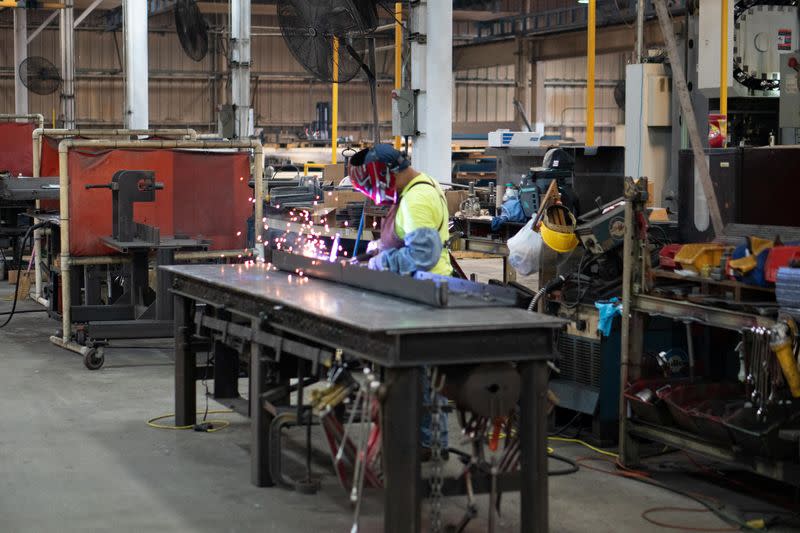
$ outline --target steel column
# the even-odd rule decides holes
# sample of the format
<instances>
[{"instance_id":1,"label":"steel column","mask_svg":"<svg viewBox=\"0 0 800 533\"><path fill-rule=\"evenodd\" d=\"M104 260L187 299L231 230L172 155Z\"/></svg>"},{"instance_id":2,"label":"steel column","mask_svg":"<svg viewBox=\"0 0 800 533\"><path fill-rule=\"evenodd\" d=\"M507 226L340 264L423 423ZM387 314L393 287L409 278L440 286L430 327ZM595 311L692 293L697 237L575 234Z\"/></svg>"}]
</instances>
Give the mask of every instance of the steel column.
<instances>
[{"instance_id":1,"label":"steel column","mask_svg":"<svg viewBox=\"0 0 800 533\"><path fill-rule=\"evenodd\" d=\"M250 102L250 90L251 4L251 0L231 0L230 6L231 52L230 62L231 74L231 86L232 96L231 101L234 107L235 127L235 135L239 138L247 138L252 135L253 131Z\"/></svg>"},{"instance_id":2,"label":"steel column","mask_svg":"<svg viewBox=\"0 0 800 533\"><path fill-rule=\"evenodd\" d=\"M156 319L161 320L172 320L174 311L172 298L169 291L172 283L172 274L160 268L156 270ZM174 264L175 260L175 249L169 248L159 248L156 252L156 260L157 266L168 265Z\"/></svg>"},{"instance_id":3,"label":"steel column","mask_svg":"<svg viewBox=\"0 0 800 533\"><path fill-rule=\"evenodd\" d=\"M146 0L123 0L123 16L125 63L125 110L123 121L126 128L133 129L148 129L149 120L148 81L148 13Z\"/></svg>"},{"instance_id":4,"label":"steel column","mask_svg":"<svg viewBox=\"0 0 800 533\"><path fill-rule=\"evenodd\" d=\"M522 363L519 368L523 385L521 392L520 405L521 488L520 486L521 531L533 533L546 533L548 529L548 497L547 414L548 369L546 360Z\"/></svg>"},{"instance_id":5,"label":"steel column","mask_svg":"<svg viewBox=\"0 0 800 533\"><path fill-rule=\"evenodd\" d=\"M635 55L636 63L641 63L644 52L644 22L645 0L637 0L636 19L636 38Z\"/></svg>"},{"instance_id":6,"label":"steel column","mask_svg":"<svg viewBox=\"0 0 800 533\"><path fill-rule=\"evenodd\" d=\"M419 35L411 44L411 88L420 91L417 98L418 135L414 137L413 166L442 182L451 181L452 105L453 100L452 47L452 2L430 1L414 3L409 18L413 33Z\"/></svg>"},{"instance_id":7,"label":"steel column","mask_svg":"<svg viewBox=\"0 0 800 533\"><path fill-rule=\"evenodd\" d=\"M74 0L65 0L65 8L60 11L59 25L61 60L61 75L63 80L61 90L61 110L64 122L62 126L66 129L75 129L75 102L74 83L75 73L74 50Z\"/></svg>"},{"instance_id":8,"label":"steel column","mask_svg":"<svg viewBox=\"0 0 800 533\"><path fill-rule=\"evenodd\" d=\"M421 489L419 446L419 431L421 416L421 400L422 390L421 371L418 366L404 369L387 369L388 394L382 405L382 448L385 485L384 496L384 533L417 533L421 531Z\"/></svg>"},{"instance_id":9,"label":"steel column","mask_svg":"<svg viewBox=\"0 0 800 533\"><path fill-rule=\"evenodd\" d=\"M193 328L192 323L193 300L175 294L174 299L174 328L175 345L174 349L175 361L175 423L179 426L195 425L196 420L196 389L195 370L196 364L194 352L191 345Z\"/></svg>"},{"instance_id":10,"label":"steel column","mask_svg":"<svg viewBox=\"0 0 800 533\"><path fill-rule=\"evenodd\" d=\"M19 66L27 57L27 13L26 9L18 8L13 10L14 20L14 75L15 114L22 115L28 113L28 90L22 83L19 73Z\"/></svg>"},{"instance_id":11,"label":"steel column","mask_svg":"<svg viewBox=\"0 0 800 533\"><path fill-rule=\"evenodd\" d=\"M265 370L262 355L263 347L254 341L251 345L250 362L249 391L251 427L250 449L251 457L250 465L251 469L251 483L258 487L268 487L274 485L269 470L269 428L273 417L264 409L263 400L263 395L265 391ZM252 331L259 331L261 326L261 320L252 320Z\"/></svg>"}]
</instances>

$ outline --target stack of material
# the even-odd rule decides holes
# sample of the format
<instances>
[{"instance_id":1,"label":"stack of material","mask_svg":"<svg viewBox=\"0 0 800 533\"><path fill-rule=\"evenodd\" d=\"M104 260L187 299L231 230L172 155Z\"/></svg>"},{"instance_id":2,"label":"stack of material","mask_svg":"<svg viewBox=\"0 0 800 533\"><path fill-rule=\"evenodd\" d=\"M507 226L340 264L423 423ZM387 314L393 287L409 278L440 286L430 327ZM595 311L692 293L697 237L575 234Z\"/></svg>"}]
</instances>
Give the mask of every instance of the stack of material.
<instances>
[{"instance_id":1,"label":"stack of material","mask_svg":"<svg viewBox=\"0 0 800 533\"><path fill-rule=\"evenodd\" d=\"M337 225L342 226L346 221L349 226L358 227L364 207L364 202L348 202L345 207L337 209L336 216Z\"/></svg>"},{"instance_id":2,"label":"stack of material","mask_svg":"<svg viewBox=\"0 0 800 533\"><path fill-rule=\"evenodd\" d=\"M779 269L776 282L776 294L777 300L783 310L791 314L796 318L800 318L800 268L795 268L785 267Z\"/></svg>"}]
</instances>

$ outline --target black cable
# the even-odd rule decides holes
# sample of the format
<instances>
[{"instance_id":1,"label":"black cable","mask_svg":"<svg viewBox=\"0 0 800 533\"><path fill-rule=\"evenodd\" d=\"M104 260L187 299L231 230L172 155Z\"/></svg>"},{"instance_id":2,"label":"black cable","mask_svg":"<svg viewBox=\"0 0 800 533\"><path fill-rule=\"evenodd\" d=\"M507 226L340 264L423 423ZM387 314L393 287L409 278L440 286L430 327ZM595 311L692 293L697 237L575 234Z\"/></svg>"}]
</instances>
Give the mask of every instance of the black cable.
<instances>
[{"instance_id":1,"label":"black cable","mask_svg":"<svg viewBox=\"0 0 800 533\"><path fill-rule=\"evenodd\" d=\"M7 326L13 318L16 312L16 308L19 294L19 286L21 278L22 266L22 256L25 246L26 241L32 236L34 230L38 229L47 225L50 222L43 222L30 226L24 235L20 243L19 248L18 258L14 258L17 260L17 279L14 292L12 307L5 321L0 327L1 329Z\"/></svg>"},{"instance_id":2,"label":"black cable","mask_svg":"<svg viewBox=\"0 0 800 533\"><path fill-rule=\"evenodd\" d=\"M554 453L549 453L548 457L567 464L570 466L559 470L548 470L548 476L557 476L568 475L579 472L579 467L576 461L571 459Z\"/></svg>"},{"instance_id":3,"label":"black cable","mask_svg":"<svg viewBox=\"0 0 800 533\"><path fill-rule=\"evenodd\" d=\"M4 316L14 314L23 314L34 313L47 312L47 309L42 308L44 309L21 310L12 311L4 312L0 312L0 316Z\"/></svg>"}]
</instances>

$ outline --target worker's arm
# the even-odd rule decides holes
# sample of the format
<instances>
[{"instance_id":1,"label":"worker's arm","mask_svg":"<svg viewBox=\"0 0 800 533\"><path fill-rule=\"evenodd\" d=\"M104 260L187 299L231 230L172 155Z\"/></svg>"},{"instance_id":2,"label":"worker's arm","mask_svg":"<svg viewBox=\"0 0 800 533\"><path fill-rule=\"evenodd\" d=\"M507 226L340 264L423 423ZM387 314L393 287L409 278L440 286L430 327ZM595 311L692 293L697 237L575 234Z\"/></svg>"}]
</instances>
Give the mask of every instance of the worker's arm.
<instances>
[{"instance_id":1,"label":"worker's arm","mask_svg":"<svg viewBox=\"0 0 800 533\"><path fill-rule=\"evenodd\" d=\"M386 270L405 275L411 274L417 271L428 271L436 265L440 257L442 250L441 239L437 230L430 228L420 228L407 234L404 239L404 247L396 249L386 250L369 260L369 267L374 270Z\"/></svg>"},{"instance_id":2,"label":"worker's arm","mask_svg":"<svg viewBox=\"0 0 800 533\"><path fill-rule=\"evenodd\" d=\"M399 207L400 211L396 223L400 224L403 232L397 235L403 235L404 247L384 251L370 261L370 269L386 270L405 275L418 271L427 271L433 268L438 262L442 252L443 245L439 230L442 224L446 222L446 215L440 195L434 188L421 184L408 193L403 199Z\"/></svg>"}]
</instances>

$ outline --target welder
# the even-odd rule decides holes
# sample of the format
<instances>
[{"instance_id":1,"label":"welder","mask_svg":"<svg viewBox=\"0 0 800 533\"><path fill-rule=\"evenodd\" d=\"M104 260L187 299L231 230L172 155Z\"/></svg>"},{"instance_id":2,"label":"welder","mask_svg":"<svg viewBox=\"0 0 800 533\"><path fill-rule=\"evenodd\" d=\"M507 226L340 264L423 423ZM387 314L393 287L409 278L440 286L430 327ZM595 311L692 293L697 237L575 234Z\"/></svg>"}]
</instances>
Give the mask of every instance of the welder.
<instances>
[{"instance_id":1,"label":"welder","mask_svg":"<svg viewBox=\"0 0 800 533\"><path fill-rule=\"evenodd\" d=\"M443 191L435 179L413 168L410 161L403 153L386 144L378 144L372 148L361 150L350 159L349 173L352 186L372 200L377 205L391 205L391 209L381 225L381 238L368 245L369 269L389 271L404 275L410 275L417 271L423 271L450 276L453 270L445 244L449 238L449 215L447 203ZM427 459L431 453L431 416L427 408L431 403L431 386L426 376L423 386L423 402L426 408L423 412L421 432L422 459ZM440 443L442 450L447 450L447 413L441 413L441 436ZM446 398L437 395L437 401L440 405L446 403Z\"/></svg>"}]
</instances>

